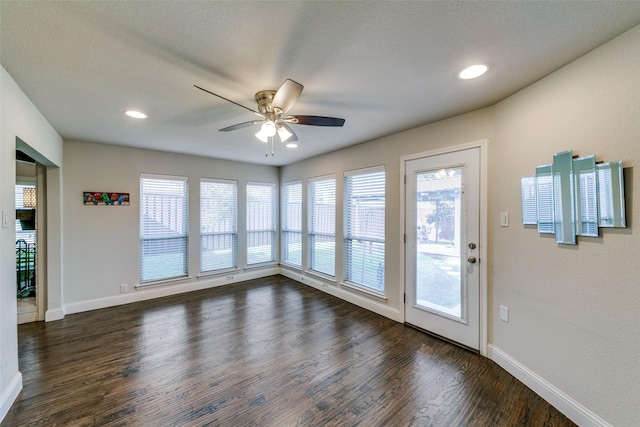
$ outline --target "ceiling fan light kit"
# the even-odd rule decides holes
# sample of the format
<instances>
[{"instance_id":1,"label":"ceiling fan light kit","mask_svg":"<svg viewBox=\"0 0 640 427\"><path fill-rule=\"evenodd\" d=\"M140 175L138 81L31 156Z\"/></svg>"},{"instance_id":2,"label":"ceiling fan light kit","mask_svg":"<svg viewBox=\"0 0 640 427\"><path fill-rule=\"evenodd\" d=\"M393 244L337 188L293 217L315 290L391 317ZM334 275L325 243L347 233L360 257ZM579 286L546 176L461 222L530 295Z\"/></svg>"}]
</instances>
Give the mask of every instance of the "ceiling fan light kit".
<instances>
[{"instance_id":1,"label":"ceiling fan light kit","mask_svg":"<svg viewBox=\"0 0 640 427\"><path fill-rule=\"evenodd\" d=\"M282 144L288 141L285 147L296 148L298 139L296 134L288 124L333 127L343 127L345 119L321 116L285 115L297 101L301 94L304 86L288 78L277 91L271 90L260 91L255 94L255 98L258 105L257 111L242 105L196 85L193 86L203 91L239 106L261 117L263 119L245 122L219 129L219 131L225 132L232 131L253 125L260 124L261 128L255 135L259 140L267 144L267 156L269 149L268 145L271 144L271 155L274 155L273 140L277 133Z\"/></svg>"},{"instance_id":2,"label":"ceiling fan light kit","mask_svg":"<svg viewBox=\"0 0 640 427\"><path fill-rule=\"evenodd\" d=\"M293 132L287 129L289 127L282 123L279 126L278 131L277 131L281 141L283 143L293 136Z\"/></svg>"},{"instance_id":3,"label":"ceiling fan light kit","mask_svg":"<svg viewBox=\"0 0 640 427\"><path fill-rule=\"evenodd\" d=\"M268 120L264 123L263 123L259 132L255 134L261 141L266 142L267 137L272 137L274 136L276 132L276 128L274 123L273 122Z\"/></svg>"}]
</instances>

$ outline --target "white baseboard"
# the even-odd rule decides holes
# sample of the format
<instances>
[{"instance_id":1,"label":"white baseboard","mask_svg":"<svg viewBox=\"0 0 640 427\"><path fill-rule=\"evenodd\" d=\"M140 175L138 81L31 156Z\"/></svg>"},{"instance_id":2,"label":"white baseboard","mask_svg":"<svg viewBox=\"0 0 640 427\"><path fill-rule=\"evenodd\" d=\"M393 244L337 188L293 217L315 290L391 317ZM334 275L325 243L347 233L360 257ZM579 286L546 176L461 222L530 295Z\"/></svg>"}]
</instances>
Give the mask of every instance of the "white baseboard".
<instances>
[{"instance_id":1,"label":"white baseboard","mask_svg":"<svg viewBox=\"0 0 640 427\"><path fill-rule=\"evenodd\" d=\"M17 372L8 386L2 393L0 396L0 422L4 419L12 405L16 399L22 389L22 376L21 372Z\"/></svg>"},{"instance_id":2,"label":"white baseboard","mask_svg":"<svg viewBox=\"0 0 640 427\"><path fill-rule=\"evenodd\" d=\"M583 427L611 427L611 425L550 383L495 346L489 344L488 349L488 357L552 405L575 423Z\"/></svg>"},{"instance_id":3,"label":"white baseboard","mask_svg":"<svg viewBox=\"0 0 640 427\"><path fill-rule=\"evenodd\" d=\"M348 291L336 286L331 286L319 280L299 272L275 266L264 268L249 269L243 272L217 276L203 277L195 281L175 282L170 282L164 285L138 289L132 292L101 298L65 304L62 309L48 310L45 315L45 321L53 321L62 319L67 314L77 313L142 301L156 298L194 291L280 274L305 284L371 311L399 322L403 321L400 311L364 297L357 293Z\"/></svg>"},{"instance_id":4,"label":"white baseboard","mask_svg":"<svg viewBox=\"0 0 640 427\"><path fill-rule=\"evenodd\" d=\"M284 276L334 296L358 306L386 317L398 322L403 322L401 314L399 310L392 308L352 291L346 290L334 285L330 285L320 280L298 271L294 271L286 268L280 268L280 274Z\"/></svg>"},{"instance_id":5,"label":"white baseboard","mask_svg":"<svg viewBox=\"0 0 640 427\"><path fill-rule=\"evenodd\" d=\"M275 266L272 267L247 270L243 272L217 276L204 277L194 281L178 283L174 282L161 286L157 286L146 288L141 288L129 293L121 294L109 297L71 303L64 306L64 313L69 314L77 313L115 306L152 299L205 289L226 285L238 282L271 276L279 273L279 267Z\"/></svg>"},{"instance_id":6,"label":"white baseboard","mask_svg":"<svg viewBox=\"0 0 640 427\"><path fill-rule=\"evenodd\" d=\"M47 322L59 320L63 319L65 314L63 308L58 308L60 309L47 310L45 313L45 322Z\"/></svg>"}]
</instances>

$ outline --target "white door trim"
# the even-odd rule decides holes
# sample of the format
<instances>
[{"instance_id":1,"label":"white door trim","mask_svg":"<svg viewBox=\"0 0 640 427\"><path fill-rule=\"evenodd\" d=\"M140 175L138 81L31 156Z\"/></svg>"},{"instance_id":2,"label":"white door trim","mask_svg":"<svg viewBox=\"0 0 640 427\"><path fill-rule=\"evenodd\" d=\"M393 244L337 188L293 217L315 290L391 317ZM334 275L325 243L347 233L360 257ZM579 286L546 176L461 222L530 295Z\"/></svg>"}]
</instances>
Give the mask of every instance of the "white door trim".
<instances>
[{"instance_id":1,"label":"white door trim","mask_svg":"<svg viewBox=\"0 0 640 427\"><path fill-rule=\"evenodd\" d=\"M488 313L487 270L488 264L487 260L488 200L488 168L488 138L463 144L402 156L400 160L400 223L399 244L402 250L400 250L399 287L400 315L402 322L406 321L405 302L404 304L405 284L406 244L404 232L405 228L406 186L406 165L408 161L412 160L474 148L480 148L480 221L479 228L480 236L479 240L480 258L479 262L480 268L480 291L479 295L480 301L480 317L479 346L480 354L486 357L488 356Z\"/></svg>"}]
</instances>

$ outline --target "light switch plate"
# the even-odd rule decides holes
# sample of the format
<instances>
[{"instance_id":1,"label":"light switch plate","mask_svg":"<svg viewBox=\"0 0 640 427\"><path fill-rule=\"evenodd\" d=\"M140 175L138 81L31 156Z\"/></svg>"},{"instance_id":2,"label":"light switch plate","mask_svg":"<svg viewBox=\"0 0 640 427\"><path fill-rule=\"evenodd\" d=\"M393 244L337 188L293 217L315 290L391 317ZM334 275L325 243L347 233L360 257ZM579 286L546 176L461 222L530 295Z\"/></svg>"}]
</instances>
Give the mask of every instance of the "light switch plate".
<instances>
[{"instance_id":1,"label":"light switch plate","mask_svg":"<svg viewBox=\"0 0 640 427\"><path fill-rule=\"evenodd\" d=\"M500 305L500 319L505 322L508 322L509 320L509 308L502 305Z\"/></svg>"},{"instance_id":2,"label":"light switch plate","mask_svg":"<svg viewBox=\"0 0 640 427\"><path fill-rule=\"evenodd\" d=\"M508 212L501 212L500 215L500 226L503 227L508 227L509 225L509 216Z\"/></svg>"}]
</instances>

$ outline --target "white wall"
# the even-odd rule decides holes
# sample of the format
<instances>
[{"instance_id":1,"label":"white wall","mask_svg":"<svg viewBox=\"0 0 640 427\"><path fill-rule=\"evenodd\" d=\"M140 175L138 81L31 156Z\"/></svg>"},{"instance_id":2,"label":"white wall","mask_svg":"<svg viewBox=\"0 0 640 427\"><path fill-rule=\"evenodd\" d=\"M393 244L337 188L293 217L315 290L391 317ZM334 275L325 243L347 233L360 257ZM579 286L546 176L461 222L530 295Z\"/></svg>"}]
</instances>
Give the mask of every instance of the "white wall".
<instances>
[{"instance_id":1,"label":"white wall","mask_svg":"<svg viewBox=\"0 0 640 427\"><path fill-rule=\"evenodd\" d=\"M215 159L83 142L64 141L64 189L65 223L64 302L65 313L120 304L159 295L156 287L155 293L136 289L139 282L139 192L141 173L185 176L189 178L189 254L188 269L191 279L177 284L163 286L162 295L213 285L210 278L198 279L199 265L199 187L200 177L238 180L238 265L240 274L234 274L234 281L247 276L243 273L246 262L245 206L247 181L278 183L279 171L277 167L256 165ZM83 206L82 199L84 191L130 192L130 206ZM128 284L129 295L120 295L121 284ZM276 269L266 269L263 274L273 274ZM224 283L232 282L228 278Z\"/></svg>"},{"instance_id":2,"label":"white wall","mask_svg":"<svg viewBox=\"0 0 640 427\"><path fill-rule=\"evenodd\" d=\"M8 224L7 228L0 227L0 405L0 419L3 418L22 386L21 376L18 370L16 291L15 272L15 152L17 143L32 156L52 168L62 165L62 141L60 137L21 90L4 68L0 67L0 208L7 216ZM60 234L61 227L58 222L56 234Z\"/></svg>"},{"instance_id":3,"label":"white wall","mask_svg":"<svg viewBox=\"0 0 640 427\"><path fill-rule=\"evenodd\" d=\"M634 187L635 169L640 163L640 26L496 105L496 137L490 147L491 163L489 229L490 244L491 344L609 423L616 426L637 426L640 421L640 265L637 259L640 248L640 239L634 236L633 226L639 222L640 198ZM552 236L539 235L536 229L519 223L521 213L519 177L534 174L536 165L550 163L554 153L569 149L580 156L594 154L600 161L624 161L627 195L627 212L630 226L626 229L600 229L600 238L578 238L578 246L557 245ZM501 211L511 212L510 228L500 228L498 218ZM510 322L499 321L498 309L501 304L510 308Z\"/></svg>"}]
</instances>

